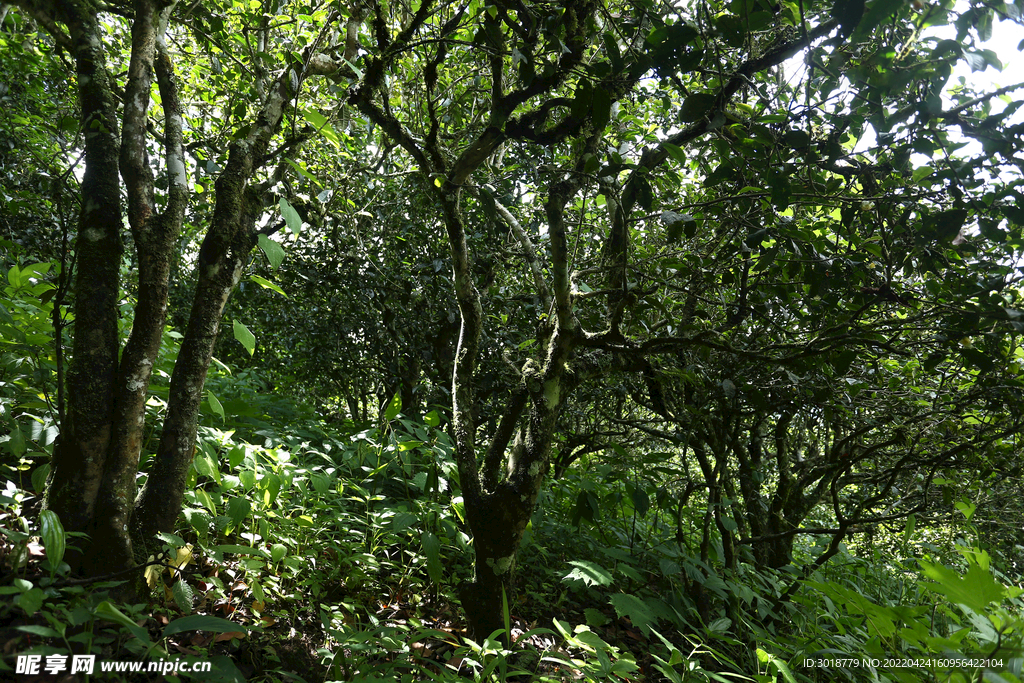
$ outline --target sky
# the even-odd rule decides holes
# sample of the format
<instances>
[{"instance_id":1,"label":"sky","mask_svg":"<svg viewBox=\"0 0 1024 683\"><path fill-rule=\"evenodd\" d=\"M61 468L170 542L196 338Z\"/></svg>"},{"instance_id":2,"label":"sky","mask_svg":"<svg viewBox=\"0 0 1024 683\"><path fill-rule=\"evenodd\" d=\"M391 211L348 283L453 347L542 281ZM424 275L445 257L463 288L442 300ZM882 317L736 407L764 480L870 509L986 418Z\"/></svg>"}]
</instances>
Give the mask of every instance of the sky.
<instances>
[{"instance_id":1,"label":"sky","mask_svg":"<svg viewBox=\"0 0 1024 683\"><path fill-rule=\"evenodd\" d=\"M958 84L960 77L979 94L1024 82L1024 54L1017 48L1024 38L1024 31L1018 23L997 20L993 22L991 40L974 47L991 50L996 53L1003 67L1000 71L989 65L983 70L973 72L967 60L960 60L946 85L947 90ZM939 39L956 39L956 30L953 25L931 27L924 31L918 42L935 44ZM805 75L805 53L800 53L789 60L784 67L790 84L798 83ZM869 125L856 145L855 151L871 150L876 144L875 136ZM967 146L958 151L958 156L973 156L981 153L980 143L971 140ZM1011 117L1004 125L1010 125L1024 121L1024 107ZM992 98L991 113L996 114L1002 111L1006 104L997 98ZM931 163L926 157L915 155L911 162L916 166ZM1024 98L1024 86L1008 94L1015 99ZM944 107L951 110L955 105L948 96L944 98ZM955 131L951 131L951 138L956 139ZM957 7L958 11L967 7Z\"/></svg>"},{"instance_id":2,"label":"sky","mask_svg":"<svg viewBox=\"0 0 1024 683\"><path fill-rule=\"evenodd\" d=\"M1002 87L1024 82L1024 54L1017 49L1018 45L1024 38L1024 32L1019 25L1010 21L996 21L993 25L992 38L980 47L994 51L1004 65L1001 72L990 66L983 71L972 72L970 66L965 62L961 62L954 71L950 82L954 84L960 76L966 78L968 83L973 83L978 90L992 91ZM949 26L931 28L926 35L933 35L939 38L955 38L955 29ZM998 113L1005 106L1000 102L994 100L993 112ZM1024 120L1024 111L1019 111L1013 116L1013 121ZM1018 92L1012 94L1018 99L1024 91L1024 87Z\"/></svg>"}]
</instances>

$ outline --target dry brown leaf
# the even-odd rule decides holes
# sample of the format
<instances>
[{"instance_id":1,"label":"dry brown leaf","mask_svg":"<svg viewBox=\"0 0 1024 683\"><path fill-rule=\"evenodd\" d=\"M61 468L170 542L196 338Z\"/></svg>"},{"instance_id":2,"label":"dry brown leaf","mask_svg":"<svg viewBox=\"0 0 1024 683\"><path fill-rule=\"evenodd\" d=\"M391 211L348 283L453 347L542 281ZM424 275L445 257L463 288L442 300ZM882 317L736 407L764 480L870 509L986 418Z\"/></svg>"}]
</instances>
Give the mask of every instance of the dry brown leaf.
<instances>
[{"instance_id":1,"label":"dry brown leaf","mask_svg":"<svg viewBox=\"0 0 1024 683\"><path fill-rule=\"evenodd\" d=\"M196 647L205 648L212 642L213 642L214 634L205 634L201 632L196 632L192 637L189 642Z\"/></svg>"}]
</instances>

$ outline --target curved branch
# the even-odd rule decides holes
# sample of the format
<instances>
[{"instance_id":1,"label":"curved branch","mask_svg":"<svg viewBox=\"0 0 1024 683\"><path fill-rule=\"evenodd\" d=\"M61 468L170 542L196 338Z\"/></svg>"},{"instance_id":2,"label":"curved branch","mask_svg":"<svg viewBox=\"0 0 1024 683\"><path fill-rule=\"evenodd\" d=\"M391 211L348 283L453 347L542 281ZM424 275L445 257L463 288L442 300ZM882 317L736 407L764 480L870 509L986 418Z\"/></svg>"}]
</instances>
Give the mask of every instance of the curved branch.
<instances>
[{"instance_id":1,"label":"curved branch","mask_svg":"<svg viewBox=\"0 0 1024 683\"><path fill-rule=\"evenodd\" d=\"M545 309L550 305L550 292L544 278L542 265L535 246L521 225L508 209L495 199L494 203L496 211L509 226L524 252L524 256L531 271L538 294L541 299Z\"/></svg>"}]
</instances>

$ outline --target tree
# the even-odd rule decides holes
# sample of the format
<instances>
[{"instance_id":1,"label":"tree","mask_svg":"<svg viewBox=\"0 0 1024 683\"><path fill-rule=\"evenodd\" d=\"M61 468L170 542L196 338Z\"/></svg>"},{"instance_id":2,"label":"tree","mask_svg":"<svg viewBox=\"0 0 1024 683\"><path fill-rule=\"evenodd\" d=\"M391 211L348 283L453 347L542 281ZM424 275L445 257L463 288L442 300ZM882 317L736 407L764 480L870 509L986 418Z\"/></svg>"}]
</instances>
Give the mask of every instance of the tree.
<instances>
[{"instance_id":1,"label":"tree","mask_svg":"<svg viewBox=\"0 0 1024 683\"><path fill-rule=\"evenodd\" d=\"M769 567L789 562L792 537L815 504L855 483L877 486L837 506L834 546L871 510L890 500L896 478L926 469L925 479L963 452L1011 437L1020 422L984 421L941 448L938 425L965 413L995 384L1011 404L1020 389L1015 367L1002 374L994 369L1017 353L1013 259L1021 244L1019 218L1006 200L1019 190L983 177L984 160L958 160L951 155L951 128L978 139L1012 167L1020 130L1002 125L1018 102L995 117L996 136L979 127L994 98L1017 87L981 94L958 90L951 106L940 99L954 63L992 59L972 42L994 14L979 6L957 16L950 8L874 3L861 15L854 3L827 4L742 2L690 5L569 2L419 5L416 12L370 3L371 43L348 101L381 130L382 145L398 145L422 175L450 251L461 326L454 370L452 420L468 522L474 534L476 581L463 590L463 604L478 637L500 627L501 592L510 590L515 553L549 467L553 442L576 389L591 382L623 377L643 396L625 415L609 416L638 428L652 417L679 425L665 439L689 447L701 466L715 532L726 544L728 566L739 557L733 525ZM483 334L492 281L531 301L533 333L502 352L519 369L496 393L506 399L500 422L483 433L479 417ZM902 355L961 379L968 401L951 400L951 384L939 382L937 402L926 408L877 385ZM481 237L491 224L507 233L504 266L484 285L472 266L494 251ZM949 349L953 326L962 337L1007 330L1012 336L979 349ZM956 26L958 41L921 41L921 30L944 22ZM799 86L788 85L783 63L799 54L805 65ZM859 386L871 407L843 401L843 384ZM873 423L878 410L896 411L904 426ZM769 503L758 484L777 467L776 488ZM747 508L730 518L725 503L739 494ZM913 151L933 156L927 165L912 162ZM857 150L874 132L879 146ZM966 327L950 318L969 313ZM916 509L904 500L899 515Z\"/></svg>"},{"instance_id":2,"label":"tree","mask_svg":"<svg viewBox=\"0 0 1024 683\"><path fill-rule=\"evenodd\" d=\"M339 63L324 56L324 26L334 26L323 13L305 23L318 25L305 48L291 53L279 72L272 74L257 64L279 35L264 13L237 15L241 30L257 33L261 50L251 49L243 69L256 74L257 105L252 116L233 131L224 167L216 179L216 203L197 260L197 284L189 321L172 380L170 402L153 468L136 500L136 480L150 375L162 336L167 307L169 274L191 191L184 136L202 136L208 130L194 122L192 103L183 104L167 34L184 40L186 23L198 34L215 71L214 48L233 28L217 15L175 15L176 3L143 0L101 8L97 3L19 3L19 7L45 29L58 48L68 52L75 65L85 166L75 249L74 340L69 371L68 407L53 460L45 505L59 514L67 530L88 532L91 542L79 560L85 573L97 574L131 568L159 531L171 531L180 510L186 472L190 467L203 385L224 308L258 241L280 228L277 224L258 226L267 196L289 167L283 162L266 171L282 151L302 144L302 136L284 136L281 149L271 150L271 141L280 135L285 114L294 107L303 81L314 75L337 72ZM137 299L131 334L122 349L117 327L124 214L130 227L137 273ZM158 137L150 133L151 90L155 78L164 131ZM107 64L129 54L126 81L122 90ZM156 145L162 150L159 176L153 171L149 151ZM131 27L131 47L116 44L121 27ZM227 102L216 102L212 114L225 114ZM234 116L248 110L232 106ZM122 182L128 198L122 207Z\"/></svg>"},{"instance_id":3,"label":"tree","mask_svg":"<svg viewBox=\"0 0 1024 683\"><path fill-rule=\"evenodd\" d=\"M935 505L934 476L945 468L986 467L1012 448L1019 426L1021 213L1017 85L986 93L946 86L955 63L996 64L980 44L997 13L991 8L905 5L744 0L684 5L594 1L327 5L288 15L283 3L180 10L139 1L133 8L24 4L77 62L87 167L80 218L71 407L55 460L49 503L78 528L119 539L108 565L124 566L133 549L120 531L131 519L142 540L173 525L190 456L203 380L223 309L258 241L275 264L281 247L267 236L285 224L328 238L328 247L302 246L302 263L319 281L305 319L343 283L367 295L344 312L335 356L355 369L354 357L372 351L374 363L340 385L352 416L400 388L412 400L421 374L436 401L449 371L452 431L477 573L461 597L474 632L482 637L501 627L502 594L512 592L516 553L554 456L559 473L581 453L633 443L640 457L668 442L686 482L679 499L697 492L708 508L695 550L706 558L718 542L726 571L747 560L772 568L792 562L794 538L823 533L830 544L807 568L822 564L857 526L892 520ZM132 420L145 398L146 363L161 328L181 173L170 173L166 196L146 169L147 142L162 146L166 168L217 176L214 203L196 202L190 215L211 225L196 256L198 283L154 468L136 506L131 503L137 459ZM118 362L116 314L120 230L117 155L140 267L136 327ZM116 89L106 74L101 19L132 24L133 44L118 150ZM159 39L166 32L190 46L190 78L210 79L213 93L178 105ZM460 325L455 352L426 355L426 334L404 334L403 324L445 329L454 300ZM163 138L146 132L147 64L162 87ZM359 263L377 259L394 271L372 286ZM325 139L343 159L333 167L326 155L297 157ZM86 500L76 501L67 485L83 464ZM300 352L315 352L323 341L292 330ZM297 325L294 313L268 310L267 325ZM953 27L957 40L932 40L925 31L938 24ZM281 375L316 376L284 354ZM178 119L188 123L190 162L176 140ZM316 75L326 75L314 105L302 98ZM441 294L437 264L451 269L450 290ZM408 289L424 265L435 275ZM959 136L979 142L959 153Z\"/></svg>"},{"instance_id":4,"label":"tree","mask_svg":"<svg viewBox=\"0 0 1024 683\"><path fill-rule=\"evenodd\" d=\"M364 150L359 129L343 130L339 125L335 133L342 152L328 141L310 145L304 161L309 178L292 184L297 196L305 195L307 204L300 205L311 233L289 245L289 256L276 269L269 265L260 271L263 277L274 280L287 294L268 301L262 287L244 283L233 306L237 317L242 317L261 341L259 359L252 360L275 375L275 382L320 406L325 414L367 423L397 392L405 415L412 417L428 408L449 403L453 339L458 330L458 315L450 290L449 264L436 231L408 191L403 172L365 174L367 169L387 165L391 153L386 149L374 154ZM229 350L242 351L236 341L228 339L217 357L230 359ZM338 157L351 154L347 165Z\"/></svg>"}]
</instances>

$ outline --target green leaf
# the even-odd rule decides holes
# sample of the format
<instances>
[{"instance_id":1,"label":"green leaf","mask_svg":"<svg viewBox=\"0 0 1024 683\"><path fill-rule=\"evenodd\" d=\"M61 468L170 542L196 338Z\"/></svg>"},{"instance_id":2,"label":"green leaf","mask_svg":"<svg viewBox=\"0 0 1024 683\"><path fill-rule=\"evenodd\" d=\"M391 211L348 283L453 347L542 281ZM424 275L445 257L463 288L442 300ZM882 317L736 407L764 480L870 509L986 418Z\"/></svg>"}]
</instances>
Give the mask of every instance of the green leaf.
<instances>
[{"instance_id":1,"label":"green leaf","mask_svg":"<svg viewBox=\"0 0 1024 683\"><path fill-rule=\"evenodd\" d=\"M927 589L944 595L952 602L964 605L977 612L984 612L993 603L1000 604L1006 595L1006 588L992 577L990 572L973 563L969 567L967 573L961 577L960 573L941 564L935 564L919 559L924 575L935 582L922 584Z\"/></svg>"},{"instance_id":2,"label":"green leaf","mask_svg":"<svg viewBox=\"0 0 1024 683\"><path fill-rule=\"evenodd\" d=\"M320 128L328 124L328 119L318 112L311 110L306 110L302 112L303 117L315 128Z\"/></svg>"},{"instance_id":3,"label":"green leaf","mask_svg":"<svg viewBox=\"0 0 1024 683\"><path fill-rule=\"evenodd\" d=\"M203 510L196 508L188 508L182 512L192 529L204 540L209 532L209 527L211 520L210 516Z\"/></svg>"},{"instance_id":4,"label":"green leaf","mask_svg":"<svg viewBox=\"0 0 1024 683\"><path fill-rule=\"evenodd\" d=\"M646 636L650 635L651 627L657 623L658 618L647 604L635 596L622 593L611 596L609 601L615 609L618 616L627 618Z\"/></svg>"},{"instance_id":5,"label":"green leaf","mask_svg":"<svg viewBox=\"0 0 1024 683\"><path fill-rule=\"evenodd\" d=\"M266 288L278 293L287 298L288 296L282 288L276 284L266 279L256 275L251 275L249 279L264 288Z\"/></svg>"},{"instance_id":6,"label":"green leaf","mask_svg":"<svg viewBox=\"0 0 1024 683\"><path fill-rule=\"evenodd\" d=\"M166 544L176 548L180 548L185 547L186 543L180 536L165 532L157 532L156 536Z\"/></svg>"},{"instance_id":7,"label":"green leaf","mask_svg":"<svg viewBox=\"0 0 1024 683\"><path fill-rule=\"evenodd\" d=\"M174 584L172 588L172 595L178 608L182 611L191 611L194 597L194 592L187 582L180 578Z\"/></svg>"},{"instance_id":8,"label":"green leaf","mask_svg":"<svg viewBox=\"0 0 1024 683\"><path fill-rule=\"evenodd\" d=\"M360 68L350 61L348 59L342 58L342 61L350 68L351 68L356 77L357 80L362 80L363 73Z\"/></svg>"},{"instance_id":9,"label":"green leaf","mask_svg":"<svg viewBox=\"0 0 1024 683\"><path fill-rule=\"evenodd\" d=\"M561 580L565 582L579 580L583 581L586 585L591 586L597 585L602 586L610 585L613 581L613 577L607 570L597 563L588 561L570 561L569 564L576 567Z\"/></svg>"},{"instance_id":10,"label":"green leaf","mask_svg":"<svg viewBox=\"0 0 1024 683\"><path fill-rule=\"evenodd\" d=\"M25 611L28 616L32 616L41 608L46 596L42 589L38 588L30 588L15 598L18 605Z\"/></svg>"},{"instance_id":11,"label":"green leaf","mask_svg":"<svg viewBox=\"0 0 1024 683\"><path fill-rule=\"evenodd\" d=\"M223 422L226 416L223 406L219 400L211 390L207 390L207 394L208 402L213 413L219 416Z\"/></svg>"},{"instance_id":12,"label":"green leaf","mask_svg":"<svg viewBox=\"0 0 1024 683\"><path fill-rule=\"evenodd\" d=\"M57 514L51 510L45 510L40 513L40 533L45 550L46 556L50 563L51 567L56 568L62 560L65 552L65 544L66 540L65 531Z\"/></svg>"},{"instance_id":13,"label":"green leaf","mask_svg":"<svg viewBox=\"0 0 1024 683\"><path fill-rule=\"evenodd\" d=\"M911 176L913 183L917 184L923 179L933 174L935 170L931 165L924 165L914 169Z\"/></svg>"},{"instance_id":14,"label":"green leaf","mask_svg":"<svg viewBox=\"0 0 1024 683\"><path fill-rule=\"evenodd\" d=\"M242 524L251 512L251 503L247 497L235 497L230 500L227 506L227 515L231 520L236 531L241 528Z\"/></svg>"},{"instance_id":15,"label":"green leaf","mask_svg":"<svg viewBox=\"0 0 1024 683\"><path fill-rule=\"evenodd\" d=\"M187 631L204 631L216 633L248 632L247 627L222 618L205 615L193 615L172 620L163 630L162 637L166 638L171 635Z\"/></svg>"},{"instance_id":16,"label":"green leaf","mask_svg":"<svg viewBox=\"0 0 1024 683\"><path fill-rule=\"evenodd\" d=\"M575 96L569 107L570 115L575 121L583 121L592 109L593 105L593 89L589 81L581 79L576 88Z\"/></svg>"},{"instance_id":17,"label":"green leaf","mask_svg":"<svg viewBox=\"0 0 1024 683\"><path fill-rule=\"evenodd\" d=\"M806 131L799 129L788 129L783 136L785 143L792 148L796 150L804 149L810 145L811 141L811 137Z\"/></svg>"},{"instance_id":18,"label":"green leaf","mask_svg":"<svg viewBox=\"0 0 1024 683\"><path fill-rule=\"evenodd\" d=\"M279 201L279 206L281 214L290 230L297 236L301 231L302 220L298 213L285 197L281 197Z\"/></svg>"},{"instance_id":19,"label":"green leaf","mask_svg":"<svg viewBox=\"0 0 1024 683\"><path fill-rule=\"evenodd\" d=\"M212 515L216 515L216 506L213 501L212 496L206 490L200 489L194 492L196 500ZM209 456L204 455L204 458L208 461ZM216 468L211 471L216 472ZM219 476L214 478L219 479Z\"/></svg>"},{"instance_id":20,"label":"green leaf","mask_svg":"<svg viewBox=\"0 0 1024 683\"><path fill-rule=\"evenodd\" d=\"M313 473L310 480L315 491L320 494L324 494L331 489L331 479L326 475L318 473Z\"/></svg>"},{"instance_id":21,"label":"green leaf","mask_svg":"<svg viewBox=\"0 0 1024 683\"><path fill-rule=\"evenodd\" d=\"M637 486L632 489L631 494L631 498L635 509L639 517L643 518L651 506L650 496L644 488Z\"/></svg>"},{"instance_id":22,"label":"green leaf","mask_svg":"<svg viewBox=\"0 0 1024 683\"><path fill-rule=\"evenodd\" d=\"M791 198L792 192L791 184L788 173L783 170L776 168L771 168L767 174L767 182L770 189L772 202L775 207L780 210L785 210L789 206Z\"/></svg>"},{"instance_id":23,"label":"green leaf","mask_svg":"<svg viewBox=\"0 0 1024 683\"><path fill-rule=\"evenodd\" d=\"M723 634L727 632L732 625L732 621L726 617L722 617L715 620L710 624L707 627L708 632L715 634Z\"/></svg>"},{"instance_id":24,"label":"green leaf","mask_svg":"<svg viewBox=\"0 0 1024 683\"><path fill-rule=\"evenodd\" d=\"M1024 225L1024 208L1014 205L1009 205L1000 207L1000 212L1012 223L1019 225ZM1024 45L1024 41L1022 41L1022 45Z\"/></svg>"},{"instance_id":25,"label":"green leaf","mask_svg":"<svg viewBox=\"0 0 1024 683\"><path fill-rule=\"evenodd\" d=\"M622 60L616 37L614 33L610 31L606 31L603 35L603 39L608 57L612 65L613 70L618 71L622 69Z\"/></svg>"},{"instance_id":26,"label":"green leaf","mask_svg":"<svg viewBox=\"0 0 1024 683\"><path fill-rule=\"evenodd\" d=\"M402 402L400 392L396 392L386 408L383 417L384 422L390 422L396 418L400 411L402 406Z\"/></svg>"},{"instance_id":27,"label":"green leaf","mask_svg":"<svg viewBox=\"0 0 1024 683\"><path fill-rule=\"evenodd\" d=\"M417 514L405 511L403 511L396 514L392 520L392 531L397 534L414 525L416 525L419 521L419 517Z\"/></svg>"},{"instance_id":28,"label":"green leaf","mask_svg":"<svg viewBox=\"0 0 1024 683\"><path fill-rule=\"evenodd\" d=\"M41 278L49 272L53 264L49 262L36 262L22 267L22 272L26 282L32 277Z\"/></svg>"},{"instance_id":29,"label":"green leaf","mask_svg":"<svg viewBox=\"0 0 1024 683\"><path fill-rule=\"evenodd\" d=\"M14 630L46 638L62 638L61 634L55 630L49 627L38 625L20 625L14 627Z\"/></svg>"},{"instance_id":30,"label":"green leaf","mask_svg":"<svg viewBox=\"0 0 1024 683\"><path fill-rule=\"evenodd\" d=\"M678 163L682 165L686 163L686 156L684 150L680 147L674 144L667 142L663 142L662 145L671 157Z\"/></svg>"},{"instance_id":31,"label":"green leaf","mask_svg":"<svg viewBox=\"0 0 1024 683\"><path fill-rule=\"evenodd\" d=\"M256 484L256 473L251 469L247 469L239 472L239 479L245 489L249 490Z\"/></svg>"},{"instance_id":32,"label":"green leaf","mask_svg":"<svg viewBox=\"0 0 1024 683\"><path fill-rule=\"evenodd\" d=\"M15 425L10 435L10 440L7 442L6 447L15 457L20 456L26 452L27 448L25 437L18 425Z\"/></svg>"},{"instance_id":33,"label":"green leaf","mask_svg":"<svg viewBox=\"0 0 1024 683\"><path fill-rule=\"evenodd\" d=\"M427 425L435 428L440 425L440 416L436 410L432 410L424 416L423 420Z\"/></svg>"},{"instance_id":34,"label":"green leaf","mask_svg":"<svg viewBox=\"0 0 1024 683\"><path fill-rule=\"evenodd\" d=\"M486 186L480 186L478 196L479 204L488 220L493 221L498 221L496 202L494 195L490 188Z\"/></svg>"},{"instance_id":35,"label":"green leaf","mask_svg":"<svg viewBox=\"0 0 1024 683\"><path fill-rule=\"evenodd\" d=\"M864 13L865 4L865 0L834 0L832 10L832 15L839 23L840 29L839 33L841 37L846 37L851 35L855 30L861 21Z\"/></svg>"},{"instance_id":36,"label":"green leaf","mask_svg":"<svg viewBox=\"0 0 1024 683\"><path fill-rule=\"evenodd\" d=\"M51 469L51 465L47 462L34 469L31 476L31 482L34 491L40 494L44 494L47 479Z\"/></svg>"},{"instance_id":37,"label":"green leaf","mask_svg":"<svg viewBox=\"0 0 1024 683\"><path fill-rule=\"evenodd\" d=\"M318 179L311 174L301 165L290 159L286 158L285 160L295 171L318 187L323 188L323 186ZM325 136L330 140L330 136L326 135ZM325 130L320 132L324 132L328 129L323 129ZM332 134L333 130L331 130Z\"/></svg>"},{"instance_id":38,"label":"green leaf","mask_svg":"<svg viewBox=\"0 0 1024 683\"><path fill-rule=\"evenodd\" d=\"M272 269L277 269L283 261L285 254L284 248L277 242L262 234L258 235L258 244L260 248L266 255L271 265Z\"/></svg>"},{"instance_id":39,"label":"green leaf","mask_svg":"<svg viewBox=\"0 0 1024 683\"><path fill-rule=\"evenodd\" d=\"M0 323L11 325L15 325L16 323L14 319L6 307L0 304Z\"/></svg>"},{"instance_id":40,"label":"green leaf","mask_svg":"<svg viewBox=\"0 0 1024 683\"><path fill-rule=\"evenodd\" d=\"M244 461L246 453L245 445L241 444L235 444L228 453L228 459L231 469L235 469Z\"/></svg>"},{"instance_id":41,"label":"green leaf","mask_svg":"<svg viewBox=\"0 0 1024 683\"><path fill-rule=\"evenodd\" d=\"M957 501L954 505L963 515L968 523L971 519L976 511L977 506L969 501Z\"/></svg>"},{"instance_id":42,"label":"green leaf","mask_svg":"<svg viewBox=\"0 0 1024 683\"><path fill-rule=\"evenodd\" d=\"M7 274L7 278L10 285L16 289L20 287L21 283L21 269L16 265L11 267Z\"/></svg>"},{"instance_id":43,"label":"green leaf","mask_svg":"<svg viewBox=\"0 0 1024 683\"><path fill-rule=\"evenodd\" d=\"M758 647L756 651L758 660L762 663L775 668L788 683L796 683L796 680L792 672L789 668L786 662L775 655L769 653Z\"/></svg>"},{"instance_id":44,"label":"green leaf","mask_svg":"<svg viewBox=\"0 0 1024 683\"><path fill-rule=\"evenodd\" d=\"M626 678L627 674L634 672L639 668L635 662L629 659L619 659L612 663L610 670L611 673L619 677Z\"/></svg>"},{"instance_id":45,"label":"green leaf","mask_svg":"<svg viewBox=\"0 0 1024 683\"><path fill-rule=\"evenodd\" d=\"M639 205L646 211L651 211L653 204L653 190L650 183L646 178L639 174L632 173L623 190L622 199L623 210L627 212L632 209L634 205Z\"/></svg>"},{"instance_id":46,"label":"green leaf","mask_svg":"<svg viewBox=\"0 0 1024 683\"><path fill-rule=\"evenodd\" d=\"M109 601L103 601L97 606L93 612L94 616L113 621L125 627L137 638L145 643L150 643L151 641L148 631L140 627L137 623L122 612Z\"/></svg>"},{"instance_id":47,"label":"green leaf","mask_svg":"<svg viewBox=\"0 0 1024 683\"><path fill-rule=\"evenodd\" d=\"M274 544L271 549L271 558L272 562L276 563L281 561L287 554L287 547L282 544Z\"/></svg>"},{"instance_id":48,"label":"green leaf","mask_svg":"<svg viewBox=\"0 0 1024 683\"><path fill-rule=\"evenodd\" d=\"M280 491L282 483L281 477L274 473L268 473L261 479L261 486L264 491L264 504L268 507L274 503Z\"/></svg>"},{"instance_id":49,"label":"green leaf","mask_svg":"<svg viewBox=\"0 0 1024 683\"><path fill-rule=\"evenodd\" d=\"M968 216L968 210L963 208L945 211L925 217L921 234L918 239L919 243L941 240L951 240L958 235Z\"/></svg>"},{"instance_id":50,"label":"green leaf","mask_svg":"<svg viewBox=\"0 0 1024 683\"><path fill-rule=\"evenodd\" d=\"M836 376L840 377L846 375L853 363L858 358L858 352L852 349L848 349L839 353L833 364Z\"/></svg>"},{"instance_id":51,"label":"green leaf","mask_svg":"<svg viewBox=\"0 0 1024 683\"><path fill-rule=\"evenodd\" d=\"M427 561L427 569L430 580L435 584L440 584L442 577L442 567L440 559L440 555L441 543L437 536L430 532L425 532L422 536L422 542Z\"/></svg>"},{"instance_id":52,"label":"green leaf","mask_svg":"<svg viewBox=\"0 0 1024 683\"><path fill-rule=\"evenodd\" d=\"M717 101L717 95L706 93L698 93L692 95L685 100L680 110L679 117L680 121L687 123L695 122L705 117L714 107Z\"/></svg>"},{"instance_id":53,"label":"green leaf","mask_svg":"<svg viewBox=\"0 0 1024 683\"><path fill-rule=\"evenodd\" d=\"M851 37L851 43L861 42L869 36L872 31L902 7L907 5L906 0L875 0L864 12ZM855 5L859 3L863 8L864 0L836 0L846 5Z\"/></svg>"},{"instance_id":54,"label":"green leaf","mask_svg":"<svg viewBox=\"0 0 1024 683\"><path fill-rule=\"evenodd\" d=\"M992 36L993 26L993 13L990 9L989 11L983 11L976 24L976 28L980 42L984 43L990 40Z\"/></svg>"},{"instance_id":55,"label":"green leaf","mask_svg":"<svg viewBox=\"0 0 1024 683\"><path fill-rule=\"evenodd\" d=\"M252 357L254 353L256 341L255 337L245 325L236 320L233 323L233 331L235 339L239 341Z\"/></svg>"},{"instance_id":56,"label":"green leaf","mask_svg":"<svg viewBox=\"0 0 1024 683\"><path fill-rule=\"evenodd\" d=\"M910 514L907 518L904 532L902 540L905 544L910 542L913 537L913 535L916 525L916 514Z\"/></svg>"}]
</instances>

